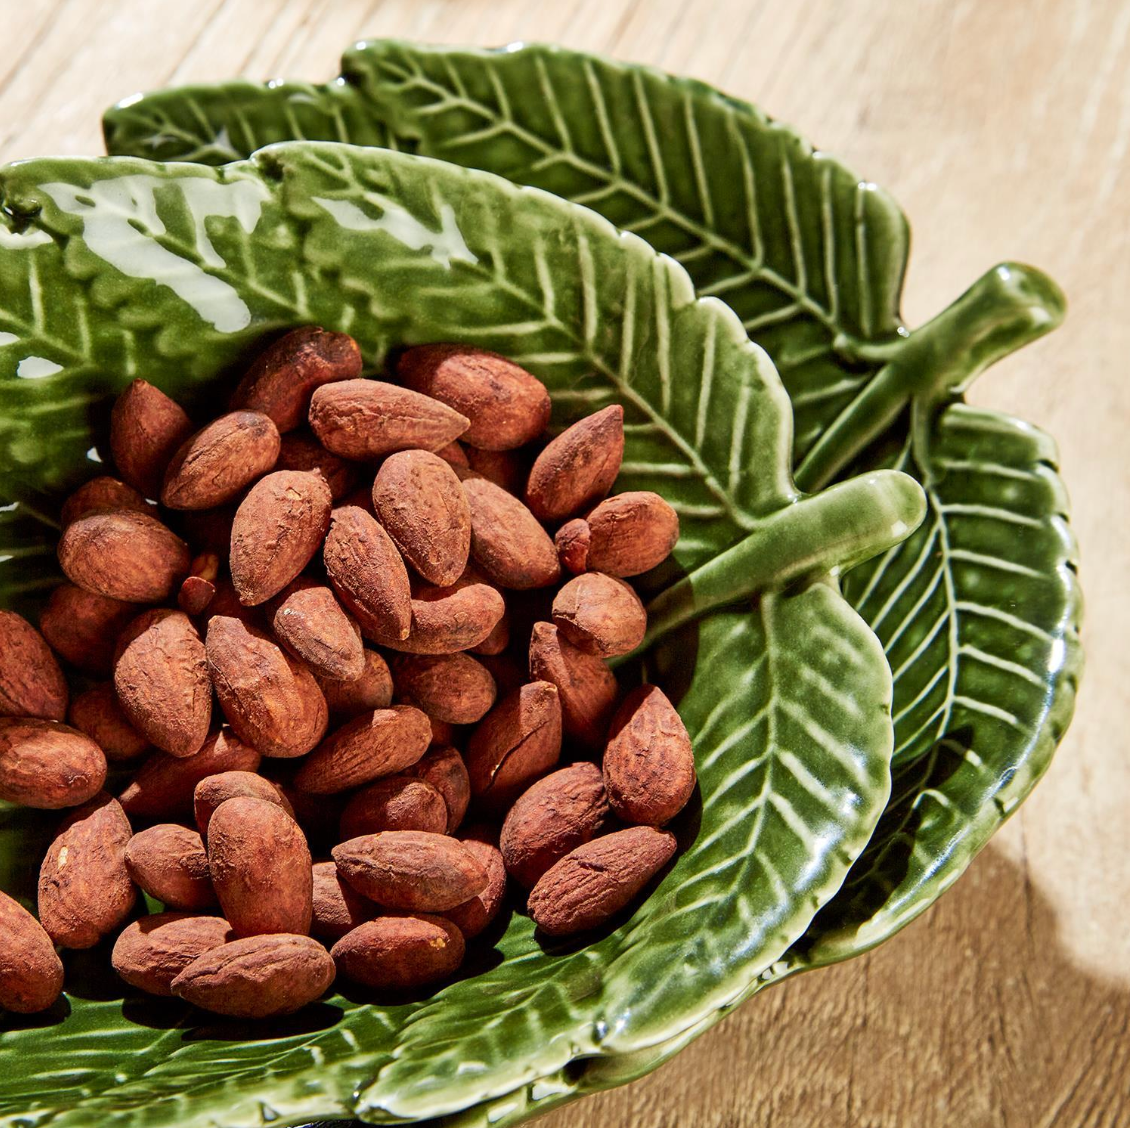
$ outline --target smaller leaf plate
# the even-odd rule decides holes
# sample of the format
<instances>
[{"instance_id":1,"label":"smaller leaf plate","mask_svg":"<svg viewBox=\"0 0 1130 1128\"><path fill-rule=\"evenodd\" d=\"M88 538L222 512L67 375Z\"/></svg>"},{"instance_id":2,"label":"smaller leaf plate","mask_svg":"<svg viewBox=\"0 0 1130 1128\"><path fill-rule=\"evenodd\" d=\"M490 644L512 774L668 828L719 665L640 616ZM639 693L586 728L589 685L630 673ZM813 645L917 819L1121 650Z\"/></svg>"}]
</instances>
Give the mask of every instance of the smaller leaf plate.
<instances>
[{"instance_id":1,"label":"smaller leaf plate","mask_svg":"<svg viewBox=\"0 0 1130 1128\"><path fill-rule=\"evenodd\" d=\"M271 1029L209 1020L176 1002L146 1003L91 975L102 953L71 959L65 1017L9 1030L0 1044L0 1123L245 1126L350 1114L381 1123L456 1114L519 1089L545 1096L578 1059L626 1060L712 1021L795 943L869 840L888 796L892 745L890 672L877 639L827 577L905 539L925 512L921 488L900 470L874 469L815 494L800 493L790 479L790 403L771 362L721 301L698 298L683 268L588 210L482 172L395 152L324 143L288 143L219 169L127 159L29 161L0 170L0 464L14 539L0 568L0 598L14 602L42 582L53 533L40 519L67 488L94 471L113 394L140 373L178 398L211 411L268 334L307 322L353 333L371 370L398 344L465 340L515 356L548 384L557 425L616 400L627 407L622 489L659 487L680 513L683 531L670 568L654 577L649 662L677 699L694 742L701 791L675 828L684 848L646 900L604 933L570 944L544 946L518 912L460 979L416 1001L343 995ZM26 873L44 821L19 813L0 826L0 858L9 874Z\"/></svg>"}]
</instances>

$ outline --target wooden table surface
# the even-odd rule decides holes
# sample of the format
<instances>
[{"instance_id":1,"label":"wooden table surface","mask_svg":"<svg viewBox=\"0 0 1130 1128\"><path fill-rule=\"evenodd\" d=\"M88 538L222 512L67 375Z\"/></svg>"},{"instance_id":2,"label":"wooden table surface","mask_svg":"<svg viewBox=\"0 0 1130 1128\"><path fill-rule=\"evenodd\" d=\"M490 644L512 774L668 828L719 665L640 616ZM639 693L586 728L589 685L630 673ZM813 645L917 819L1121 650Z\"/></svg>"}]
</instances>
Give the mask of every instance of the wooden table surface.
<instances>
[{"instance_id":1,"label":"wooden table surface","mask_svg":"<svg viewBox=\"0 0 1130 1128\"><path fill-rule=\"evenodd\" d=\"M493 45L519 39L555 41L698 76L762 106L894 193L910 217L916 235L904 311L911 326L936 312L992 264L1007 257L1039 265L1063 285L1072 307L1064 328L983 376L971 398L1039 423L1057 436L1082 548L1088 666L1074 724L1042 786L940 903L884 947L853 962L791 981L757 998L657 1073L633 1085L562 1109L542 1122L548 1127L901 1128L1123 1128L1130 1123L1130 669L1127 529L1130 459L1120 454L1130 417L1130 4L1122 0L492 0L0 0L0 159L100 152L99 110L136 90L196 80L330 77L341 49L363 35Z\"/></svg>"}]
</instances>

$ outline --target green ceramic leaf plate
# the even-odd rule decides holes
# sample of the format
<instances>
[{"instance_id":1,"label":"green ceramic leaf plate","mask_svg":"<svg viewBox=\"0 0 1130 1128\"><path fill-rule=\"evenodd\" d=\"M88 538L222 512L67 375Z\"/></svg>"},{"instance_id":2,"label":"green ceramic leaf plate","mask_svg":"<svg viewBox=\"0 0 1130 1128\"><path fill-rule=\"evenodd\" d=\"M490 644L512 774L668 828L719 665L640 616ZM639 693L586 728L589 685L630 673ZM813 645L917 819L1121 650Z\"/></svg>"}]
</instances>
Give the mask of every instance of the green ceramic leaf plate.
<instances>
[{"instance_id":1,"label":"green ceramic leaf plate","mask_svg":"<svg viewBox=\"0 0 1130 1128\"><path fill-rule=\"evenodd\" d=\"M174 1001L126 997L105 975L106 951L70 955L66 1000L47 1017L11 1021L0 1043L0 1124L249 1126L345 1115L386 1123L490 1111L498 1123L561 1100L594 1063L614 1073L718 1017L797 941L868 842L888 799L892 742L890 671L877 638L842 598L831 576L906 539L925 514L923 491L908 475L882 467L808 495L792 484L790 402L772 364L723 302L698 299L684 269L589 210L479 171L379 149L297 142L220 169L131 159L31 160L0 170L0 452L7 540L0 566L0 600L28 605L51 575L52 517L63 491L95 472L112 395L139 373L197 409L213 407L269 333L310 322L353 333L371 370L397 345L457 339L500 350L526 364L550 386L558 425L615 400L627 407L623 488L660 487L679 512L683 531L670 568L653 578L653 642L645 658L676 698L695 745L701 790L676 827L684 849L645 902L607 931L573 944L543 947L525 916L514 912L456 982L415 1001L341 995L269 1028L211 1020ZM0 884L27 893L50 816L9 809L0 812ZM517 1091L523 1100L510 1114L497 1107Z\"/></svg>"},{"instance_id":2,"label":"green ceramic leaf plate","mask_svg":"<svg viewBox=\"0 0 1130 1128\"><path fill-rule=\"evenodd\" d=\"M1076 552L1052 439L1019 420L963 406L960 392L992 362L1058 325L1064 302L1053 282L1031 268L1009 264L990 271L936 319L909 333L897 312L909 245L906 220L892 199L751 106L698 82L555 47L516 45L501 51L425 47L398 41L374 41L346 52L341 78L327 84L233 82L157 92L108 110L104 122L109 151L215 163L294 137L328 138L404 149L487 170L589 206L683 264L700 294L722 297L774 360L794 404L796 479L807 489L834 479L848 466L899 465L927 488L931 515L912 540L845 578L844 592L884 641L895 676L896 747L893 796L878 832L834 901L776 970L779 975L859 954L909 922L949 886L1042 775L1071 716L1081 662Z\"/></svg>"}]
</instances>

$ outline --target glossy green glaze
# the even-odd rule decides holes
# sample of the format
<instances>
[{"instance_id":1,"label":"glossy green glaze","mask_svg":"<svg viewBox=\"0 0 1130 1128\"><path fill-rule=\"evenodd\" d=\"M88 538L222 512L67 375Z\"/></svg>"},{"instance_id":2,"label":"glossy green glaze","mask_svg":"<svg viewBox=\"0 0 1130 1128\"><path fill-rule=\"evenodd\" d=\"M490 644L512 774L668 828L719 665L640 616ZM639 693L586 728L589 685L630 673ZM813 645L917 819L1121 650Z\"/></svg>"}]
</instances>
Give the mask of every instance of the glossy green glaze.
<instances>
[{"instance_id":1,"label":"glossy green glaze","mask_svg":"<svg viewBox=\"0 0 1130 1128\"><path fill-rule=\"evenodd\" d=\"M1052 439L1015 419L950 404L986 366L1059 324L1065 304L1055 284L1033 269L1012 264L991 270L940 316L909 334L897 313L909 241L905 218L889 197L754 108L700 83L553 47L521 46L497 52L376 41L347 51L340 79L325 86L235 83L161 91L105 114L109 151L208 161L230 159L210 151L218 136L236 154L294 136L331 137L407 149L490 170L584 203L681 261L700 291L726 300L773 358L794 403L796 479L809 489L833 479L846 468L897 464L926 484L932 513L911 543L846 578L844 593L878 629L896 669L897 755L894 795L878 831L843 889L766 981L864 951L910 921L947 888L1041 776L1070 718L1081 662L1076 554ZM686 1041L683 1036L625 1061L605 1058L561 1078L558 1102L647 1072ZM459 1121L521 1118L531 1106L525 1089Z\"/></svg>"},{"instance_id":2,"label":"glossy green glaze","mask_svg":"<svg viewBox=\"0 0 1130 1128\"><path fill-rule=\"evenodd\" d=\"M527 918L515 913L454 984L414 1001L337 996L293 1019L263 1027L214 1021L175 1002L127 998L103 975L105 951L70 958L67 999L57 1014L12 1028L0 1042L0 1123L171 1125L252 1125L348 1114L383 1122L461 1113L519 1090L531 1111L586 1059L627 1062L714 1019L780 959L836 890L870 837L889 795L891 676L879 642L826 576L905 539L926 510L920 486L901 472L879 468L821 494L803 495L790 480L790 404L772 364L722 302L698 300L683 268L588 210L487 174L389 151L328 144L290 144L220 169L126 159L28 161L0 171L0 471L7 496L0 594L6 603L29 599L46 579L60 492L93 472L111 396L139 373L195 408L213 413L248 359L271 332L311 321L355 335L371 370L397 345L456 339L500 350L529 366L551 389L558 424L617 400L627 407L622 488L659 488L679 512L683 531L670 566L649 578L653 599L669 589L710 593L642 657L676 700L694 741L701 789L676 826L684 848L650 897L614 928L572 944L542 947ZM4 811L0 851L7 888L24 889L50 816Z\"/></svg>"},{"instance_id":3,"label":"glossy green glaze","mask_svg":"<svg viewBox=\"0 0 1130 1128\"><path fill-rule=\"evenodd\" d=\"M1071 715L1081 659L1075 549L1051 439L1006 417L984 412L982 430L945 429L948 404L991 363L1055 327L1063 317L1064 299L1054 283L1028 266L1009 264L990 270L950 307L911 334L897 312L909 242L905 218L891 198L759 111L700 83L545 45L490 52L377 41L347 51L341 78L326 86L224 84L158 92L104 116L109 149L209 161L208 142L222 132L241 153L292 134L294 103L307 112L306 136L324 136L330 120L360 143L390 145L493 171L586 204L683 263L701 294L721 296L775 361L794 405L796 479L808 489L832 480L856 459L856 469L883 464L892 442L902 451L900 466L927 485L933 507L925 555L895 554L870 590L861 572L845 583L845 593L890 641L892 665L902 668L900 641L930 639L894 683L904 793L883 824L899 834L870 848L867 875L853 874L831 942L797 953L793 965L804 968L813 950L841 959L877 943L929 905L947 887L1041 775ZM955 545L968 532L993 534L977 576L937 546L951 526ZM932 447L965 443L983 472L958 478L933 461ZM946 740L956 740L982 759L978 773L933 769ZM945 820L905 816L928 791L955 813ZM1036 572L1017 599L1014 552ZM1008 489L1032 471L1048 486L1043 492ZM969 630L980 640L973 653L954 641ZM981 613L982 604L1008 607L1009 619ZM925 694L916 676L928 670L936 680ZM1027 434L1032 452L1004 439ZM987 680L984 667L995 661L998 678ZM1002 730L1001 710L1015 718ZM863 898L856 878L871 886Z\"/></svg>"}]
</instances>

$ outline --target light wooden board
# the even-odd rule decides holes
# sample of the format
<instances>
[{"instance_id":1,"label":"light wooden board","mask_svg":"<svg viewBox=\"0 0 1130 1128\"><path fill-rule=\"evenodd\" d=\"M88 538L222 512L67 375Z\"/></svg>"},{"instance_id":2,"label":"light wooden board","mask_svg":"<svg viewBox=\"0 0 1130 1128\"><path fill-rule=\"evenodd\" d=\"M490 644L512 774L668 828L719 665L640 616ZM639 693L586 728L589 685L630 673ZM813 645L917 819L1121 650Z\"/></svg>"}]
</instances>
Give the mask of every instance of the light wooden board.
<instances>
[{"instance_id":1,"label":"light wooden board","mask_svg":"<svg viewBox=\"0 0 1130 1128\"><path fill-rule=\"evenodd\" d=\"M0 0L0 160L52 153L99 152L99 110L122 95L175 82L233 77L329 77L341 49L355 38L387 35L490 45L521 39L554 40L699 76L760 104L895 193L911 218L916 238L904 312L912 325L935 313L992 263L1009 257L1043 266L1064 286L1073 307L1064 329L984 376L971 398L1041 423L1058 437L1083 551L1088 669L1074 726L1041 788L940 904L881 950L841 967L802 977L755 1000L650 1078L555 1113L546 1128L827 1128L1077 1128L1121 1128L1130 1123L1130 618L1128 532L1130 461L1123 449L1130 411L1130 6L1122 0L615 0Z\"/></svg>"}]
</instances>

